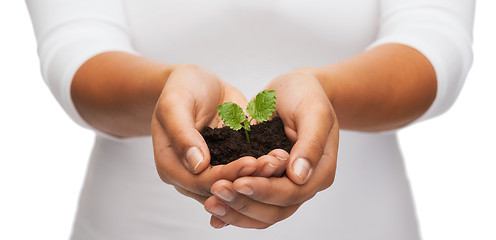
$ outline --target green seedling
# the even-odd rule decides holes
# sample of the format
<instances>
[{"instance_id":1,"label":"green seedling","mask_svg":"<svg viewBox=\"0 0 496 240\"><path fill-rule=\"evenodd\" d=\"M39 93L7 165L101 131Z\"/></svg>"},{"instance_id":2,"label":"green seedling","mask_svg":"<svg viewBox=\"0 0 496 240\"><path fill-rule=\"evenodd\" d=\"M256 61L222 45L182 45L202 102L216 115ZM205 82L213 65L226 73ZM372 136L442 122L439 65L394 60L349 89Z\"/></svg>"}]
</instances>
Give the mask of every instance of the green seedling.
<instances>
[{"instance_id":1,"label":"green seedling","mask_svg":"<svg viewBox=\"0 0 496 240\"><path fill-rule=\"evenodd\" d=\"M252 118L248 119L241 107L235 103L231 102L227 102L217 107L220 116L224 123L232 129L236 131L244 127L246 139L249 144L250 142L248 131L250 131L250 124L252 121L254 119L261 123L270 119L274 113L276 108L276 90L265 90L257 94L257 95L253 100L249 102L246 111L250 116Z\"/></svg>"}]
</instances>

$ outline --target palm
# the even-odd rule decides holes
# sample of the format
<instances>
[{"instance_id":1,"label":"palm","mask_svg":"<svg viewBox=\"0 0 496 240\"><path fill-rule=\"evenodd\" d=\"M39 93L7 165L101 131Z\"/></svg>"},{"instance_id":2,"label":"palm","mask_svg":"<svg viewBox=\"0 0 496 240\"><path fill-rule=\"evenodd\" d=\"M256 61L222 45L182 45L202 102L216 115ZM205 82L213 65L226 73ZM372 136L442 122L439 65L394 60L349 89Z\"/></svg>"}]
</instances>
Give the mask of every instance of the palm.
<instances>
[{"instance_id":1,"label":"palm","mask_svg":"<svg viewBox=\"0 0 496 240\"><path fill-rule=\"evenodd\" d=\"M158 173L163 181L173 185L182 193L198 200L205 196L210 195L210 186L219 179L228 179L235 180L241 174L248 175L253 173L256 169L256 162L254 158L247 158L234 164L227 166L209 167L209 150L199 131L206 126L216 127L222 125L216 110L217 106L227 101L232 101L242 105L246 105L246 99L238 90L223 82L214 74L202 68L195 66L181 66L172 73L165 84L164 89L158 102L152 120L152 134L155 158ZM203 158L196 164L191 164L186 154L192 149L197 149ZM250 171L241 171L248 167L252 167Z\"/></svg>"}]
</instances>

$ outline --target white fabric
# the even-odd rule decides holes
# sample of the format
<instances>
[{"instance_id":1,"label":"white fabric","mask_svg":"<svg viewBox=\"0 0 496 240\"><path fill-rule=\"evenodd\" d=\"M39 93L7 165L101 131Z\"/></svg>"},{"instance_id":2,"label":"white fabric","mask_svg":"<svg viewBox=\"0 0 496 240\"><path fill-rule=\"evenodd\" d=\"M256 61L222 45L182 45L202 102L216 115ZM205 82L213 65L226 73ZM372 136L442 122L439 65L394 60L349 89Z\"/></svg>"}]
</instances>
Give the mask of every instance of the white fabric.
<instances>
[{"instance_id":1,"label":"white fabric","mask_svg":"<svg viewBox=\"0 0 496 240\"><path fill-rule=\"evenodd\" d=\"M250 98L274 77L298 67L324 65L344 59L380 44L396 42L415 47L430 60L436 71L438 82L438 93L433 105L420 119L432 118L450 108L461 88L472 61L471 42L474 0L360 0L340 1L320 0L310 1L284 0L149 0L145 1L131 0L26 0L38 41L43 76L54 95L68 114L80 125L91 128L77 113L70 96L70 83L75 72L82 63L98 53L113 50L129 52L167 63L194 63L205 67L240 89ZM161 182L155 170L150 138L116 139L98 132L91 157L74 227L72 239L233 239L379 239L383 240L404 239L419 239L415 213L409 186L395 134L391 132L383 134L370 134L342 131L341 136L336 180L332 187L320 193L301 207L292 217L266 230L248 230L231 227L216 231L209 226L209 216L198 203L177 193L173 188Z\"/></svg>"}]
</instances>

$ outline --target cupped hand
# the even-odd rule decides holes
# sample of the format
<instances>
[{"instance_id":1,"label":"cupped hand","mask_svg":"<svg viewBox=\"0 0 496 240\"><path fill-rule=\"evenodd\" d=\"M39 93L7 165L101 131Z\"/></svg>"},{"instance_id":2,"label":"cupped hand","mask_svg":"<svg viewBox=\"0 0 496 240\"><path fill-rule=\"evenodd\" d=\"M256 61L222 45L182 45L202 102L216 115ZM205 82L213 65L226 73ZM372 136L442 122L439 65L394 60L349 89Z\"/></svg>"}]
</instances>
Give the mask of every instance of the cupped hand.
<instances>
[{"instance_id":1,"label":"cupped hand","mask_svg":"<svg viewBox=\"0 0 496 240\"><path fill-rule=\"evenodd\" d=\"M284 170L279 167L266 169L266 166L281 166L278 159L273 156L267 156L260 161L252 157L244 157L227 165L210 166L210 157L209 150L200 132L205 126L218 127L223 124L217 114L216 107L224 102L234 102L243 107L247 105L247 101L240 91L220 80L218 76L196 65L178 65L169 76L158 101L153 115L151 124L153 144L156 166L159 176L164 182L172 185L182 194L193 198L203 203L211 195L210 191L212 184L221 179L233 181L242 176L255 175L260 176L271 175Z\"/></svg>"},{"instance_id":2,"label":"cupped hand","mask_svg":"<svg viewBox=\"0 0 496 240\"><path fill-rule=\"evenodd\" d=\"M266 88L277 90L277 113L284 122L286 135L295 143L291 151L286 170L286 175L280 178L270 178L249 176L240 178L233 181L225 180L217 181L210 190L215 195L207 199L204 205L205 209L212 214L211 225L217 228L222 227L228 224L246 228L266 228L290 216L306 201L310 199L318 192L330 187L334 180L338 147L339 129L337 119L331 104L328 99L317 78L309 72L302 70L288 73L273 80Z\"/></svg>"}]
</instances>

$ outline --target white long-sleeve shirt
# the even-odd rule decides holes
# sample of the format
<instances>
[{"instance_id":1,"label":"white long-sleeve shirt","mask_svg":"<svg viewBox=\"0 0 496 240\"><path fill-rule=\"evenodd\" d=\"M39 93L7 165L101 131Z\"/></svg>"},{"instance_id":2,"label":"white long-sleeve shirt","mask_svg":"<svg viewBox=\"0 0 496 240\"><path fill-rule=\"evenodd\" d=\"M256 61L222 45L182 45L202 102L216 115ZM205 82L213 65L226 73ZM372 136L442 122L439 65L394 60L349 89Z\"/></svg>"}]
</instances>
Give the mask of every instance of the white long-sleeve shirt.
<instances>
[{"instance_id":1,"label":"white long-sleeve shirt","mask_svg":"<svg viewBox=\"0 0 496 240\"><path fill-rule=\"evenodd\" d=\"M181 195L160 180L155 169L151 139L147 137L126 139L117 139L95 130L80 117L71 100L70 85L76 70L89 58L106 51L122 51L140 55L156 61L171 63L194 63L209 69L239 89L249 98L276 76L299 67L325 65L348 58L365 50L384 43L401 43L415 48L427 57L435 69L438 83L436 100L420 120L431 118L444 112L451 106L459 92L472 62L471 44L474 7L474 0L355 0L345 1L323 0L306 1L288 0L103 0L26 0L38 42L43 78L60 104L73 120L97 133L74 225L72 239L228 239L379 239L383 240L404 239L419 239L413 202L395 132L375 134L341 131L337 173L333 186L317 195L302 206L293 216L265 230L249 230L231 227L216 231L209 226L209 214L195 201Z\"/></svg>"}]
</instances>

